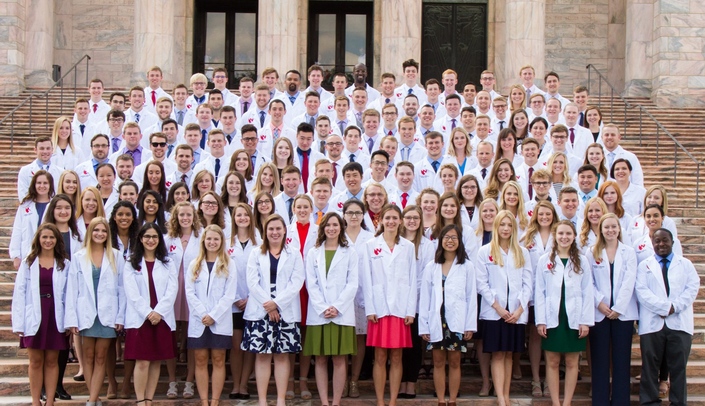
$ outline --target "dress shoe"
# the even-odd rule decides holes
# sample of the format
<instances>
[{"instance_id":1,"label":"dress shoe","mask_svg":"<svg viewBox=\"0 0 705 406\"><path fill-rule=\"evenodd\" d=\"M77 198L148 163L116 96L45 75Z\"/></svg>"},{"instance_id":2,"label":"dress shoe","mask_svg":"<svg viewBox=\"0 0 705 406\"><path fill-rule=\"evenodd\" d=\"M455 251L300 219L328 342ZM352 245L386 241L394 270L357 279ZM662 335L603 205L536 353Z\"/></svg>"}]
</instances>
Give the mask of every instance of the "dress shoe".
<instances>
[{"instance_id":1,"label":"dress shoe","mask_svg":"<svg viewBox=\"0 0 705 406\"><path fill-rule=\"evenodd\" d=\"M56 397L57 397L61 400L71 400L72 398L70 394L62 387L63 388L57 388L56 393Z\"/></svg>"}]
</instances>

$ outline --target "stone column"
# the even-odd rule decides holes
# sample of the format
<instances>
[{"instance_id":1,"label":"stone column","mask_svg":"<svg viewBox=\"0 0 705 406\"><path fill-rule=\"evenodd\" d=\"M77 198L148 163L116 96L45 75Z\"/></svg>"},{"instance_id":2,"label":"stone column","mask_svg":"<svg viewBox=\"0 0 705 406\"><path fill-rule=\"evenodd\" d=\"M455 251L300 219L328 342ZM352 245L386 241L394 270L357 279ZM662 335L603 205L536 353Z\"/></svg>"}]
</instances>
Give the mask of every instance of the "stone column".
<instances>
[{"instance_id":1,"label":"stone column","mask_svg":"<svg viewBox=\"0 0 705 406\"><path fill-rule=\"evenodd\" d=\"M32 56L25 59L25 82L27 86L50 86L54 84L52 77L52 71L54 43L53 41L54 29L54 0L27 0L26 39L26 43L27 49Z\"/></svg>"},{"instance_id":2,"label":"stone column","mask_svg":"<svg viewBox=\"0 0 705 406\"><path fill-rule=\"evenodd\" d=\"M24 87L25 39L25 21L26 17L25 6L25 0L15 1L0 3L0 8L3 12L3 18L0 18L0 95L17 95Z\"/></svg>"},{"instance_id":3,"label":"stone column","mask_svg":"<svg viewBox=\"0 0 705 406\"><path fill-rule=\"evenodd\" d=\"M299 2L295 0L259 0L258 7L257 73L259 81L260 72L268 67L273 67L278 71L281 83L286 71L299 66L298 38L299 34ZM302 72L304 84L306 74Z\"/></svg>"},{"instance_id":4,"label":"stone column","mask_svg":"<svg viewBox=\"0 0 705 406\"><path fill-rule=\"evenodd\" d=\"M133 71L130 81L130 85L147 85L147 71L153 66L158 66L162 69L165 82L163 87L173 83L176 60L174 56L175 27L174 23L176 3L174 0L134 0L134 54ZM183 63L183 58L179 63Z\"/></svg>"},{"instance_id":5,"label":"stone column","mask_svg":"<svg viewBox=\"0 0 705 406\"><path fill-rule=\"evenodd\" d=\"M519 72L520 68L525 65L532 65L536 72L536 85L542 87L543 81L545 58L545 14L546 0L506 0L504 9L505 13L505 47L503 64L499 65L501 71L496 73L498 83L503 94L507 94L509 87L513 84L520 83Z\"/></svg>"},{"instance_id":6,"label":"stone column","mask_svg":"<svg viewBox=\"0 0 705 406\"><path fill-rule=\"evenodd\" d=\"M646 97L650 96L652 85L651 81L652 75L652 46L654 6L652 0L627 0L626 11L625 61L624 75L625 79L625 96Z\"/></svg>"},{"instance_id":7,"label":"stone column","mask_svg":"<svg viewBox=\"0 0 705 406\"><path fill-rule=\"evenodd\" d=\"M380 52L380 70L376 76L380 76L384 72L393 72L397 77L397 82L401 84L402 61L412 58L420 62L421 56L422 21L422 0L377 0L381 2L381 34L379 43L381 47Z\"/></svg>"}]
</instances>

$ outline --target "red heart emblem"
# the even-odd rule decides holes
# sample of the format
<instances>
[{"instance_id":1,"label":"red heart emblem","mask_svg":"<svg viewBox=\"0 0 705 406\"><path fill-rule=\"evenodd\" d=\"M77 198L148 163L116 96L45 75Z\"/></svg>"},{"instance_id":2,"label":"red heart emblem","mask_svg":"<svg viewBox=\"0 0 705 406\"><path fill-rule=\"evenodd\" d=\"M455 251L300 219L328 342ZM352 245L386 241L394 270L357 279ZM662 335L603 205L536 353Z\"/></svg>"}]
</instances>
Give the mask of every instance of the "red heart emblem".
<instances>
[{"instance_id":1,"label":"red heart emblem","mask_svg":"<svg viewBox=\"0 0 705 406\"><path fill-rule=\"evenodd\" d=\"M260 136L260 139L264 141L265 139L266 141L266 134L265 136L264 134Z\"/></svg>"},{"instance_id":2,"label":"red heart emblem","mask_svg":"<svg viewBox=\"0 0 705 406\"><path fill-rule=\"evenodd\" d=\"M375 248L374 250L374 254L377 255L379 255L381 253L382 249L380 248Z\"/></svg>"},{"instance_id":3,"label":"red heart emblem","mask_svg":"<svg viewBox=\"0 0 705 406\"><path fill-rule=\"evenodd\" d=\"M427 172L427 171L426 169L422 169L420 172L422 176L423 175L425 176Z\"/></svg>"},{"instance_id":4,"label":"red heart emblem","mask_svg":"<svg viewBox=\"0 0 705 406\"><path fill-rule=\"evenodd\" d=\"M635 227L638 227L639 224L638 221L635 223Z\"/></svg>"},{"instance_id":5,"label":"red heart emblem","mask_svg":"<svg viewBox=\"0 0 705 406\"><path fill-rule=\"evenodd\" d=\"M171 245L169 249L171 251L169 252L174 252L176 250L176 246L175 245Z\"/></svg>"},{"instance_id":6,"label":"red heart emblem","mask_svg":"<svg viewBox=\"0 0 705 406\"><path fill-rule=\"evenodd\" d=\"M518 181L520 178L520 176L517 175L516 178Z\"/></svg>"},{"instance_id":7,"label":"red heart emblem","mask_svg":"<svg viewBox=\"0 0 705 406\"><path fill-rule=\"evenodd\" d=\"M327 108L329 111L332 111L334 107L333 105L328 105Z\"/></svg>"},{"instance_id":8,"label":"red heart emblem","mask_svg":"<svg viewBox=\"0 0 705 406\"><path fill-rule=\"evenodd\" d=\"M597 261L596 259L596 263L595 261L596 265L600 265L601 263L601 261Z\"/></svg>"},{"instance_id":9,"label":"red heart emblem","mask_svg":"<svg viewBox=\"0 0 705 406\"><path fill-rule=\"evenodd\" d=\"M553 264L552 263L548 263L547 265L547 269L551 270L553 268Z\"/></svg>"},{"instance_id":10,"label":"red heart emblem","mask_svg":"<svg viewBox=\"0 0 705 406\"><path fill-rule=\"evenodd\" d=\"M292 242L292 238L286 238L286 244L290 244Z\"/></svg>"},{"instance_id":11,"label":"red heart emblem","mask_svg":"<svg viewBox=\"0 0 705 406\"><path fill-rule=\"evenodd\" d=\"M638 246L638 249L641 251L645 248L645 244L642 244Z\"/></svg>"},{"instance_id":12,"label":"red heart emblem","mask_svg":"<svg viewBox=\"0 0 705 406\"><path fill-rule=\"evenodd\" d=\"M168 187L169 187L173 184L172 183L168 181L164 184Z\"/></svg>"},{"instance_id":13,"label":"red heart emblem","mask_svg":"<svg viewBox=\"0 0 705 406\"><path fill-rule=\"evenodd\" d=\"M545 162L544 161L543 166L547 166L547 162Z\"/></svg>"},{"instance_id":14,"label":"red heart emblem","mask_svg":"<svg viewBox=\"0 0 705 406\"><path fill-rule=\"evenodd\" d=\"M414 142L418 142L419 140L419 138L414 138Z\"/></svg>"},{"instance_id":15,"label":"red heart emblem","mask_svg":"<svg viewBox=\"0 0 705 406\"><path fill-rule=\"evenodd\" d=\"M26 209L25 207L25 211L28 215L30 213L30 209L28 206Z\"/></svg>"},{"instance_id":16,"label":"red heart emblem","mask_svg":"<svg viewBox=\"0 0 705 406\"><path fill-rule=\"evenodd\" d=\"M88 175L88 173L85 169L83 172L84 175Z\"/></svg>"},{"instance_id":17,"label":"red heart emblem","mask_svg":"<svg viewBox=\"0 0 705 406\"><path fill-rule=\"evenodd\" d=\"M248 120L248 124L249 122L250 124L253 123L254 119L253 118L249 118Z\"/></svg>"},{"instance_id":18,"label":"red heart emblem","mask_svg":"<svg viewBox=\"0 0 705 406\"><path fill-rule=\"evenodd\" d=\"M529 217L533 216L533 211L531 210L528 211L528 215Z\"/></svg>"},{"instance_id":19,"label":"red heart emblem","mask_svg":"<svg viewBox=\"0 0 705 406\"><path fill-rule=\"evenodd\" d=\"M494 262L493 256L491 255L490 254L489 259L490 262Z\"/></svg>"},{"instance_id":20,"label":"red heart emblem","mask_svg":"<svg viewBox=\"0 0 705 406\"><path fill-rule=\"evenodd\" d=\"M396 93L396 97L401 97L402 95L402 93Z\"/></svg>"},{"instance_id":21,"label":"red heart emblem","mask_svg":"<svg viewBox=\"0 0 705 406\"><path fill-rule=\"evenodd\" d=\"M228 249L228 255L232 255L234 253L234 249L233 248L229 248L231 249Z\"/></svg>"},{"instance_id":22,"label":"red heart emblem","mask_svg":"<svg viewBox=\"0 0 705 406\"><path fill-rule=\"evenodd\" d=\"M190 110L192 106L191 104L187 104L186 106L188 110L189 109Z\"/></svg>"},{"instance_id":23,"label":"red heart emblem","mask_svg":"<svg viewBox=\"0 0 705 406\"><path fill-rule=\"evenodd\" d=\"M446 127L444 126L442 126L442 130L445 131L446 131Z\"/></svg>"},{"instance_id":24,"label":"red heart emblem","mask_svg":"<svg viewBox=\"0 0 705 406\"><path fill-rule=\"evenodd\" d=\"M342 209L344 205L344 203L342 202L338 202L338 208L341 208Z\"/></svg>"}]
</instances>

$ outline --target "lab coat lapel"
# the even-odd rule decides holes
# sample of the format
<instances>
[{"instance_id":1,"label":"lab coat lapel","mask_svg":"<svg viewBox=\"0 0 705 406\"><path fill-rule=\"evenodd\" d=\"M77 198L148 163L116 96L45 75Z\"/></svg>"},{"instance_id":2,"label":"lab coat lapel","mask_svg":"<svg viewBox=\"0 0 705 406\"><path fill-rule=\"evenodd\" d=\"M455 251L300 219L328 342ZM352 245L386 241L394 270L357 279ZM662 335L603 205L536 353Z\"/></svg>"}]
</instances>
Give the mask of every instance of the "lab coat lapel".
<instances>
[{"instance_id":1,"label":"lab coat lapel","mask_svg":"<svg viewBox=\"0 0 705 406\"><path fill-rule=\"evenodd\" d=\"M86 250L82 259L82 263L79 267L84 279L88 292L94 303L96 302L95 292L93 288L92 265L90 258L90 251Z\"/></svg>"},{"instance_id":2,"label":"lab coat lapel","mask_svg":"<svg viewBox=\"0 0 705 406\"><path fill-rule=\"evenodd\" d=\"M316 248L317 254L315 260L316 262L315 267L317 274L318 279L325 299L328 300L326 296L327 286L327 277L325 269L326 268L325 249L322 245L321 247ZM331 271L333 267L331 262ZM338 256L337 252L335 256Z\"/></svg>"}]
</instances>

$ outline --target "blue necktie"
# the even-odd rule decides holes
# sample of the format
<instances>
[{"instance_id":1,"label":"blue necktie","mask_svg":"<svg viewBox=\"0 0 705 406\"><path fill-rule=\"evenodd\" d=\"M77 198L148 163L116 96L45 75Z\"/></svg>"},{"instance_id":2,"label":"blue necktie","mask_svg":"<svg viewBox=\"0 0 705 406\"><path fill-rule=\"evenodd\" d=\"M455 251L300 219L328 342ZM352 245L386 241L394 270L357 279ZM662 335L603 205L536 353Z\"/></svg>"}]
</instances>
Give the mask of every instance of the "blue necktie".
<instances>
[{"instance_id":1,"label":"blue necktie","mask_svg":"<svg viewBox=\"0 0 705 406\"><path fill-rule=\"evenodd\" d=\"M262 111L259 113L260 117L260 126L263 127L264 125L266 113L263 111Z\"/></svg>"},{"instance_id":2,"label":"blue necktie","mask_svg":"<svg viewBox=\"0 0 705 406\"><path fill-rule=\"evenodd\" d=\"M136 123L139 123L140 119L140 114L138 113L135 114L135 119Z\"/></svg>"},{"instance_id":3,"label":"blue necktie","mask_svg":"<svg viewBox=\"0 0 705 406\"><path fill-rule=\"evenodd\" d=\"M408 95L414 94L413 93L413 88L410 88L408 91Z\"/></svg>"},{"instance_id":4,"label":"blue necktie","mask_svg":"<svg viewBox=\"0 0 705 406\"><path fill-rule=\"evenodd\" d=\"M80 127L81 134L84 135L85 128L85 124L80 124L79 128Z\"/></svg>"},{"instance_id":5,"label":"blue necktie","mask_svg":"<svg viewBox=\"0 0 705 406\"><path fill-rule=\"evenodd\" d=\"M204 149L206 144L207 132L205 129L201 131L202 135L202 140L201 138L200 145L201 149Z\"/></svg>"},{"instance_id":6,"label":"blue necktie","mask_svg":"<svg viewBox=\"0 0 705 406\"><path fill-rule=\"evenodd\" d=\"M438 170L438 168L440 164L438 161L433 161L432 164L432 166L434 170L434 172L437 172Z\"/></svg>"},{"instance_id":7,"label":"blue necktie","mask_svg":"<svg viewBox=\"0 0 705 406\"><path fill-rule=\"evenodd\" d=\"M385 100L385 104L389 104L390 102L390 98L386 98Z\"/></svg>"},{"instance_id":8,"label":"blue necktie","mask_svg":"<svg viewBox=\"0 0 705 406\"><path fill-rule=\"evenodd\" d=\"M220 160L221 159L217 158L215 160L215 180L217 181L221 166Z\"/></svg>"},{"instance_id":9,"label":"blue necktie","mask_svg":"<svg viewBox=\"0 0 705 406\"><path fill-rule=\"evenodd\" d=\"M292 105L294 104L296 100L296 96L289 96L290 101Z\"/></svg>"}]
</instances>

